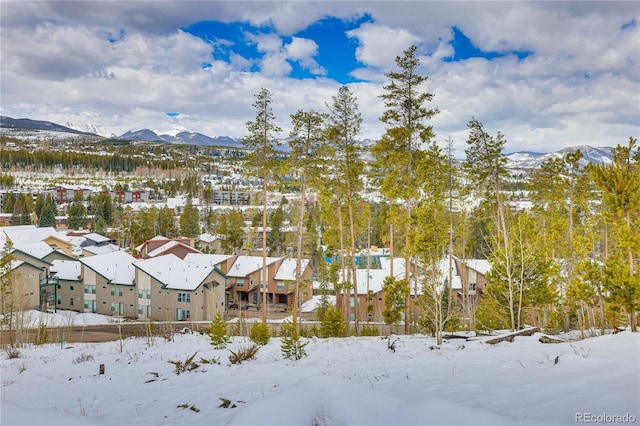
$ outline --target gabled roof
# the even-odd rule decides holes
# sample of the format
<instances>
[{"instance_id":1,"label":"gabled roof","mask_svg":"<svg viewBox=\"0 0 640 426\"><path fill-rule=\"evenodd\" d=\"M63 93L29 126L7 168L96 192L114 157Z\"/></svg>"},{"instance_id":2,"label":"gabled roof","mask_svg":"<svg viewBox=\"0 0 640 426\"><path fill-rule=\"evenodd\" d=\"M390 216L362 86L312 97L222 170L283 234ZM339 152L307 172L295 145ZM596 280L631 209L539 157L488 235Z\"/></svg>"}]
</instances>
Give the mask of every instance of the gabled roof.
<instances>
[{"instance_id":1,"label":"gabled roof","mask_svg":"<svg viewBox=\"0 0 640 426\"><path fill-rule=\"evenodd\" d=\"M36 269L41 272L43 269L26 261L18 260L13 259L11 262L11 266L10 268L12 271L18 268L23 265Z\"/></svg>"},{"instance_id":2,"label":"gabled roof","mask_svg":"<svg viewBox=\"0 0 640 426\"><path fill-rule=\"evenodd\" d=\"M275 280L288 281L296 281L296 266L297 262L295 258L288 258L283 260L282 264L279 267L274 278ZM309 263L309 259L301 259L300 274L303 274L306 268Z\"/></svg>"},{"instance_id":3,"label":"gabled roof","mask_svg":"<svg viewBox=\"0 0 640 426\"><path fill-rule=\"evenodd\" d=\"M21 225L19 226L14 226L2 227L1 230L14 245L23 243L38 242L52 237L64 242L69 243L69 239L65 236L60 234L52 227L45 227L39 228L33 225Z\"/></svg>"},{"instance_id":4,"label":"gabled roof","mask_svg":"<svg viewBox=\"0 0 640 426\"><path fill-rule=\"evenodd\" d=\"M218 268L212 265L200 265L196 263L187 262L172 254L168 254L163 256L136 261L133 266L160 282L166 288L172 289L193 291L203 284L209 275L214 271L218 272L222 277L227 278Z\"/></svg>"},{"instance_id":5,"label":"gabled roof","mask_svg":"<svg viewBox=\"0 0 640 426\"><path fill-rule=\"evenodd\" d=\"M227 273L228 277L245 277L256 271L261 270L263 266L263 260L262 256L238 256L233 264ZM266 265L268 266L282 259L279 257L266 257Z\"/></svg>"},{"instance_id":6,"label":"gabled roof","mask_svg":"<svg viewBox=\"0 0 640 426\"><path fill-rule=\"evenodd\" d=\"M210 254L196 253L189 253L184 257L184 261L191 263L197 264L201 266L217 266L231 258L235 258L235 255Z\"/></svg>"},{"instance_id":7,"label":"gabled roof","mask_svg":"<svg viewBox=\"0 0 640 426\"><path fill-rule=\"evenodd\" d=\"M21 243L13 245L14 250L17 250L27 254L35 258L43 260L46 256L54 252L53 248L43 241L38 241L40 242Z\"/></svg>"},{"instance_id":8,"label":"gabled roof","mask_svg":"<svg viewBox=\"0 0 640 426\"><path fill-rule=\"evenodd\" d=\"M169 240L166 244L164 244L148 253L147 254L148 257L155 257L163 255L171 251L172 249L180 247L185 249L193 253L199 253L199 250L191 247L178 241L173 240Z\"/></svg>"},{"instance_id":9,"label":"gabled roof","mask_svg":"<svg viewBox=\"0 0 640 426\"><path fill-rule=\"evenodd\" d=\"M112 253L102 254L81 259L80 262L94 271L106 279L112 284L134 285L135 271L133 264L137 259L123 251L117 251Z\"/></svg>"},{"instance_id":10,"label":"gabled roof","mask_svg":"<svg viewBox=\"0 0 640 426\"><path fill-rule=\"evenodd\" d=\"M52 265L50 268L50 272L60 279L70 281L79 281L81 277L81 265L80 261L74 260L59 260L57 259L52 261Z\"/></svg>"}]
</instances>

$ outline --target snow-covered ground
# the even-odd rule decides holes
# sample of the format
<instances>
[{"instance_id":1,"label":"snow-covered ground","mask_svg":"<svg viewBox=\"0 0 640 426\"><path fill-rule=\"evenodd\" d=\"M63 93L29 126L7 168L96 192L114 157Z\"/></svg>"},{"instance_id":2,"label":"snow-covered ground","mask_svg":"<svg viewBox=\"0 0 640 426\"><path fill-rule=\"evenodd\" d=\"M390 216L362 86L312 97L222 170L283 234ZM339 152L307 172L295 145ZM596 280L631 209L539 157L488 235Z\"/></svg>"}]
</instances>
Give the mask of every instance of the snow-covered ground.
<instances>
[{"instance_id":1,"label":"snow-covered ground","mask_svg":"<svg viewBox=\"0 0 640 426\"><path fill-rule=\"evenodd\" d=\"M538 334L492 345L485 342L489 338L453 339L436 348L435 339L419 335L390 337L395 343L395 352L388 349L389 339L379 337L308 339L307 356L298 361L284 360L277 337L259 350L256 359L233 365L229 361L230 349L236 351L252 344L247 338L236 337L227 349L215 349L204 334L176 334L173 342L157 337L150 347L145 337L126 338L120 351L120 342L33 346L21 349L19 358L8 359L5 352L1 353L1 425L419 425L542 425L559 424L640 422L640 333L626 332L557 344L541 344ZM196 352L197 369L177 374L171 361L184 361ZM100 323L100 317L78 317L73 322ZM219 364L202 364L201 359L219 360ZM98 374L101 363L105 368L104 374Z\"/></svg>"}]
</instances>

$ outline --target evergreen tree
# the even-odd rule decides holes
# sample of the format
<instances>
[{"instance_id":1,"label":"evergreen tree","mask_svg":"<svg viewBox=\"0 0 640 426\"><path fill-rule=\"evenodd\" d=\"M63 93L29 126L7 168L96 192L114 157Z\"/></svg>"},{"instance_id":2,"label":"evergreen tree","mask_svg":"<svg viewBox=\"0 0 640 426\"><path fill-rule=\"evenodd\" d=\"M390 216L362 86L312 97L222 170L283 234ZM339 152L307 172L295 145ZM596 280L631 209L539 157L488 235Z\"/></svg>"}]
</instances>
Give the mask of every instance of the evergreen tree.
<instances>
[{"instance_id":1,"label":"evergreen tree","mask_svg":"<svg viewBox=\"0 0 640 426\"><path fill-rule=\"evenodd\" d=\"M69 204L68 208L67 217L67 224L69 229L78 230L85 229L87 224L87 213L85 205L82 201L74 201Z\"/></svg>"},{"instance_id":2,"label":"evergreen tree","mask_svg":"<svg viewBox=\"0 0 640 426\"><path fill-rule=\"evenodd\" d=\"M244 146L252 150L247 157L246 162L252 174L262 179L262 200L263 204L262 219L262 238L263 274L261 281L265 286L267 281L266 273L267 241L267 185L270 175L276 168L276 147L278 143L273 136L282 130L275 124L275 117L272 110L273 101L271 92L263 88L255 96L255 101L252 106L256 109L256 119L246 123L249 134L242 142ZM266 289L261 286L263 297L262 319L266 322L267 296Z\"/></svg>"},{"instance_id":3,"label":"evergreen tree","mask_svg":"<svg viewBox=\"0 0 640 426\"><path fill-rule=\"evenodd\" d=\"M359 191L362 185L361 177L364 170L364 164L360 156L362 149L356 138L360 133L362 118L358 108L357 98L351 92L347 86L341 86L336 95L332 97L332 102L329 108L328 124L329 122L328 139L336 153L335 161L336 165L337 181L344 189L338 189L338 194L343 192L345 198L349 228L349 237L350 247L349 254L353 295L355 301L354 308L354 314L355 334L359 335L359 308L357 302L358 287L356 277L355 247L356 233L355 208L359 200ZM342 224L342 204L339 199L338 206L338 221ZM341 242L341 256L344 256L343 242Z\"/></svg>"},{"instance_id":4,"label":"evergreen tree","mask_svg":"<svg viewBox=\"0 0 640 426\"><path fill-rule=\"evenodd\" d=\"M200 231L199 216L198 209L192 204L190 199L189 199L180 217L180 233L184 236L189 238L193 238L199 236L201 232Z\"/></svg>"},{"instance_id":5,"label":"evergreen tree","mask_svg":"<svg viewBox=\"0 0 640 426\"><path fill-rule=\"evenodd\" d=\"M223 349L229 344L231 340L228 334L227 325L223 318L222 314L219 312L214 315L214 316L207 331L209 337L212 345L217 349Z\"/></svg>"},{"instance_id":6,"label":"evergreen tree","mask_svg":"<svg viewBox=\"0 0 640 426\"><path fill-rule=\"evenodd\" d=\"M39 217L39 227L56 227L56 221L55 217L57 212L57 209L54 210L51 203L45 202L41 211L41 214L37 217Z\"/></svg>"},{"instance_id":7,"label":"evergreen tree","mask_svg":"<svg viewBox=\"0 0 640 426\"><path fill-rule=\"evenodd\" d=\"M35 202L34 208L34 212L39 221L40 220L45 203L45 198L44 194L40 192L37 196Z\"/></svg>"},{"instance_id":8,"label":"evergreen tree","mask_svg":"<svg viewBox=\"0 0 640 426\"><path fill-rule=\"evenodd\" d=\"M320 336L324 338L333 337L345 337L347 330L347 325L342 311L333 305L327 306L321 319L320 332Z\"/></svg>"},{"instance_id":9,"label":"evergreen tree","mask_svg":"<svg viewBox=\"0 0 640 426\"><path fill-rule=\"evenodd\" d=\"M612 225L614 234L618 243L612 254L612 259L608 260L608 283L613 284L610 290L615 289L617 293L625 295L621 298L618 297L628 314L632 331L637 331L636 311L640 302L640 274L636 270L635 259L640 251L640 233L636 231L640 223L640 163L638 159L640 155L636 149L637 139L630 137L628 145L624 146L619 145L611 151L614 159L613 164L607 165L603 164L591 167L591 175L595 184L602 192L603 202L607 210L606 220ZM618 263L622 257L626 257L627 271L623 274L619 269ZM615 277L621 281L616 282L612 281L610 277ZM621 286L621 290L614 287Z\"/></svg>"},{"instance_id":10,"label":"evergreen tree","mask_svg":"<svg viewBox=\"0 0 640 426\"><path fill-rule=\"evenodd\" d=\"M422 155L421 146L434 136L432 126L427 126L425 122L439 112L435 109L429 109L424 105L433 99L433 94L423 90L428 77L418 74L420 61L416 54L417 48L414 44L404 51L402 56L397 56L395 60L398 70L385 74L389 81L384 87L384 92L380 97L384 100L385 110L380 120L386 125L385 133L372 149L372 153L376 159L375 163L381 192L391 200L398 199L403 200L405 205L405 218L401 221L404 231L405 282L409 283L411 270L409 258L413 254L410 240L413 226L412 211L414 201L418 196L419 185L416 169ZM407 310L405 314L408 318L410 300L406 299ZM409 332L409 320L405 324L405 332Z\"/></svg>"},{"instance_id":11,"label":"evergreen tree","mask_svg":"<svg viewBox=\"0 0 640 426\"><path fill-rule=\"evenodd\" d=\"M301 264L303 247L306 194L308 180L313 183L318 181L319 173L322 168L324 157L328 152L325 139L324 123L328 115L312 110L308 111L298 110L291 118L293 128L290 134L291 139L289 143L292 152L287 165L291 170L295 170L300 176L301 191L300 198L300 203L298 207L296 253L296 270L295 275L296 279L294 292L295 308L294 312L298 312L300 308L300 292L302 271ZM297 318L293 317L293 324L297 332Z\"/></svg>"},{"instance_id":12,"label":"evergreen tree","mask_svg":"<svg viewBox=\"0 0 640 426\"><path fill-rule=\"evenodd\" d=\"M408 298L408 293L410 292L409 285L405 280L399 280L391 276L387 276L383 283L382 289L384 292L383 300L385 308L382 313L385 323L391 325L395 325L397 329L398 322L402 319L402 314L406 308L406 301ZM407 317L404 322L408 321Z\"/></svg>"}]
</instances>

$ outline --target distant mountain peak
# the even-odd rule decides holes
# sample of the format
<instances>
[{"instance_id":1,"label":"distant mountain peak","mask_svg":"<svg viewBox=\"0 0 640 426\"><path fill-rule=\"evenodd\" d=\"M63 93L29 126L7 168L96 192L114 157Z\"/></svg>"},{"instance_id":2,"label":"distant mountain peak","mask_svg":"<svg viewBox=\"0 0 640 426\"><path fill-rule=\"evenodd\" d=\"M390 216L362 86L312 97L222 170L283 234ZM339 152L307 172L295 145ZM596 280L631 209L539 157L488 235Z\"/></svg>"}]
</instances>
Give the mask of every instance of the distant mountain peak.
<instances>
[{"instance_id":1,"label":"distant mountain peak","mask_svg":"<svg viewBox=\"0 0 640 426\"><path fill-rule=\"evenodd\" d=\"M611 147L594 147L587 145L579 145L577 146L568 147L549 153L537 153L526 151L520 151L512 153L506 155L508 168L536 169L541 167L542 163L552 158L564 158L569 153L574 153L580 150L584 156L580 161L580 165L583 167L589 163L604 164L609 164L613 161L610 153Z\"/></svg>"}]
</instances>

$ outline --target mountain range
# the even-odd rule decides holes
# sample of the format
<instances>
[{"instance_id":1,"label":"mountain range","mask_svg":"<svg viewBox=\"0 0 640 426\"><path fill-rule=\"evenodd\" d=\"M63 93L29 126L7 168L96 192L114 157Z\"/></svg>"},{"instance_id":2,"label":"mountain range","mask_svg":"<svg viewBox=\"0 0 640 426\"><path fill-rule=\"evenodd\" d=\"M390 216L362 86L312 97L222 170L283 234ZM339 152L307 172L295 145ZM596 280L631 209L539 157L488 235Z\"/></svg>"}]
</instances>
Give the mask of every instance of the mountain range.
<instances>
[{"instance_id":1,"label":"mountain range","mask_svg":"<svg viewBox=\"0 0 640 426\"><path fill-rule=\"evenodd\" d=\"M568 153L581 150L583 157L580 161L581 166L591 163L599 163L610 164L612 160L611 147L593 147L586 145L581 145L561 149L553 152L543 153L524 151L513 152L505 155L507 159L507 166L511 169L532 169L539 168L543 162L551 158L562 158ZM224 136L211 137L197 132L181 131L174 135L160 134L148 129L130 130L119 136L112 135L112 137L131 140L167 143L186 144L204 146L242 147L241 141L230 137ZM99 137L104 137L95 126L90 125L84 126L84 130L70 123L64 126L46 121L40 121L23 118L19 119L4 116L0 116L0 128L49 131ZM362 141L363 145L370 145L374 141Z\"/></svg>"}]
</instances>

